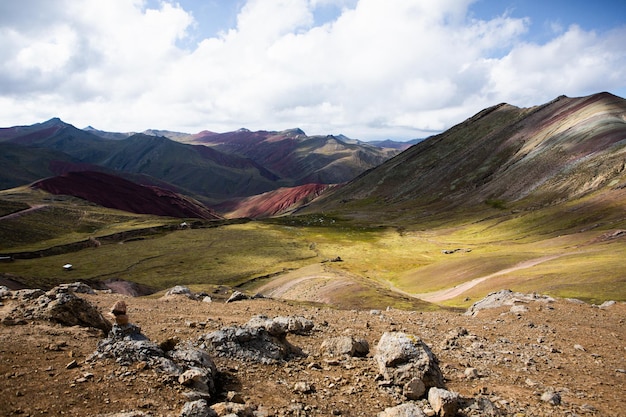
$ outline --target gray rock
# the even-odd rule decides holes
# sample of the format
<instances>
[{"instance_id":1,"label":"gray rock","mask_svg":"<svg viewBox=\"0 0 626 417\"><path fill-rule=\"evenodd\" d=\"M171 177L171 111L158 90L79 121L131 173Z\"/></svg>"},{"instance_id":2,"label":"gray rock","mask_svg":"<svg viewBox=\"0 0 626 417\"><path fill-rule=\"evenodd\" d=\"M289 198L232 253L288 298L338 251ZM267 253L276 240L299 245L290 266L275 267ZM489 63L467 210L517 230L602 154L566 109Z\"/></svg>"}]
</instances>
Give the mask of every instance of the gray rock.
<instances>
[{"instance_id":1,"label":"gray rock","mask_svg":"<svg viewBox=\"0 0 626 417\"><path fill-rule=\"evenodd\" d=\"M481 300L473 304L464 314L468 316L475 316L480 310L487 309L496 308L504 306L512 306L519 303L526 303L535 301L547 303L554 302L553 298L547 296L535 294L526 294L510 291L512 290L502 290L500 291L491 293Z\"/></svg>"},{"instance_id":2,"label":"gray rock","mask_svg":"<svg viewBox=\"0 0 626 417\"><path fill-rule=\"evenodd\" d=\"M207 344L208 349L219 356L235 358L255 362L268 364L283 361L288 359L292 351L291 347L285 339L270 335L265 329L249 329L233 327L228 327L212 333L202 336L202 338Z\"/></svg>"},{"instance_id":3,"label":"gray rock","mask_svg":"<svg viewBox=\"0 0 626 417\"><path fill-rule=\"evenodd\" d=\"M552 390L548 390L541 395L541 400L550 404L554 406L559 405L561 402L561 398L560 394Z\"/></svg>"},{"instance_id":4,"label":"gray rock","mask_svg":"<svg viewBox=\"0 0 626 417\"><path fill-rule=\"evenodd\" d=\"M252 329L264 329L271 335L279 337L286 335L287 333L300 334L307 334L313 329L314 325L312 321L303 317L293 316L286 317L280 316L271 319L266 316L261 315L252 317L244 326L245 328Z\"/></svg>"},{"instance_id":5,"label":"gray rock","mask_svg":"<svg viewBox=\"0 0 626 417\"><path fill-rule=\"evenodd\" d=\"M217 416L226 416L249 417L254 417L254 412L250 406L244 404L240 404L231 402L223 402L212 405L212 407L215 411Z\"/></svg>"},{"instance_id":6,"label":"gray rock","mask_svg":"<svg viewBox=\"0 0 626 417\"><path fill-rule=\"evenodd\" d=\"M188 287L180 285L176 285L178 286L173 287L166 292L165 297L181 295L191 299L196 300L197 298Z\"/></svg>"},{"instance_id":7,"label":"gray rock","mask_svg":"<svg viewBox=\"0 0 626 417\"><path fill-rule=\"evenodd\" d=\"M227 300L226 303L228 303L244 300L251 298L249 296L239 291L235 291Z\"/></svg>"},{"instance_id":8,"label":"gray rock","mask_svg":"<svg viewBox=\"0 0 626 417\"><path fill-rule=\"evenodd\" d=\"M611 300L603 302L601 305L597 306L601 309L607 309L615 305L616 303L616 301Z\"/></svg>"},{"instance_id":9,"label":"gray rock","mask_svg":"<svg viewBox=\"0 0 626 417\"><path fill-rule=\"evenodd\" d=\"M88 285L84 283L80 282L73 282L75 283L61 284L56 288L71 291L75 293L91 294L95 294L95 291Z\"/></svg>"},{"instance_id":10,"label":"gray rock","mask_svg":"<svg viewBox=\"0 0 626 417\"><path fill-rule=\"evenodd\" d=\"M428 391L428 400L435 412L441 417L446 417L455 416L459 407L459 394L443 389L434 387Z\"/></svg>"},{"instance_id":11,"label":"gray rock","mask_svg":"<svg viewBox=\"0 0 626 417\"><path fill-rule=\"evenodd\" d=\"M12 296L12 292L11 291L8 287L4 286L0 286L0 299L5 298L11 297Z\"/></svg>"},{"instance_id":12,"label":"gray rock","mask_svg":"<svg viewBox=\"0 0 626 417\"><path fill-rule=\"evenodd\" d=\"M420 378L414 377L403 386L403 395L409 400L417 400L422 397L423 397L426 392L426 387L423 382Z\"/></svg>"},{"instance_id":13,"label":"gray rock","mask_svg":"<svg viewBox=\"0 0 626 417\"><path fill-rule=\"evenodd\" d=\"M369 352L369 344L366 339L351 337L353 336L340 336L324 340L321 346L323 353L329 356L341 356L346 355L352 357L365 357Z\"/></svg>"},{"instance_id":14,"label":"gray rock","mask_svg":"<svg viewBox=\"0 0 626 417\"><path fill-rule=\"evenodd\" d=\"M23 302L26 301L36 299L45 294L44 290L38 289L24 289L20 290L13 291L13 299Z\"/></svg>"},{"instance_id":15,"label":"gray rock","mask_svg":"<svg viewBox=\"0 0 626 417\"><path fill-rule=\"evenodd\" d=\"M378 366L380 374L393 385L409 389L403 394L413 397L416 391L412 388L417 387L414 378L420 380L426 389L433 387L443 387L443 377L437 359L428 346L417 337L400 332L386 332L382 336L377 346L374 358Z\"/></svg>"},{"instance_id":16,"label":"gray rock","mask_svg":"<svg viewBox=\"0 0 626 417\"><path fill-rule=\"evenodd\" d=\"M212 409L204 399L200 399L195 401L187 402L183 407L179 416L182 417L217 417L217 413Z\"/></svg>"},{"instance_id":17,"label":"gray rock","mask_svg":"<svg viewBox=\"0 0 626 417\"><path fill-rule=\"evenodd\" d=\"M294 392L306 394L307 393L313 392L313 389L311 385L307 382L303 381L299 381L294 384L293 390Z\"/></svg>"},{"instance_id":18,"label":"gray rock","mask_svg":"<svg viewBox=\"0 0 626 417\"><path fill-rule=\"evenodd\" d=\"M260 363L274 363L288 360L293 356L303 356L300 349L292 345L285 339L288 332L299 333L312 329L313 323L307 319L295 317L278 317L274 319L270 319L264 316L256 316L243 326L236 326L226 327L214 332L203 335L199 339L201 346L219 356L228 357Z\"/></svg>"},{"instance_id":19,"label":"gray rock","mask_svg":"<svg viewBox=\"0 0 626 417\"><path fill-rule=\"evenodd\" d=\"M425 415L421 409L417 405L413 403L405 403L395 407L387 408L383 411L378 413L376 417L425 417Z\"/></svg>"},{"instance_id":20,"label":"gray rock","mask_svg":"<svg viewBox=\"0 0 626 417\"><path fill-rule=\"evenodd\" d=\"M102 330L105 334L111 330L111 323L100 313L98 309L86 300L77 296L67 287L56 287L45 293L41 289L27 290L18 290L13 293L13 298L20 302L6 315L14 319L39 320L50 321L68 326L92 327Z\"/></svg>"}]
</instances>

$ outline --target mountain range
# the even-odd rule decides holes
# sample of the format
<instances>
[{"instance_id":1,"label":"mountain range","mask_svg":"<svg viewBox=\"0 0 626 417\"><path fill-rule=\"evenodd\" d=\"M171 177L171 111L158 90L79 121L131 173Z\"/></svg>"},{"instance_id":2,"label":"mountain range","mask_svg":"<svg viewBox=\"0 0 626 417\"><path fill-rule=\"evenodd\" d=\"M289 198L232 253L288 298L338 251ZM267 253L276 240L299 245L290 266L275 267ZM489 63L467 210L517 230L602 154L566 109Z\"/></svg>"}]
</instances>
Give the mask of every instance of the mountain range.
<instances>
[{"instance_id":1,"label":"mountain range","mask_svg":"<svg viewBox=\"0 0 626 417\"><path fill-rule=\"evenodd\" d=\"M243 199L276 190L313 184L295 193L304 198L301 191L308 190L317 193L320 185L344 183L398 153L398 149L377 147L343 137L327 136L308 136L300 129L277 132L241 130L219 134L205 131L195 135L164 131L149 131L137 134L103 132L93 128L79 129L56 118L30 126L19 126L0 129L0 157L5 168L0 176L0 188L5 189L39 181L39 187L46 184L40 180L73 172L99 172L151 187L157 187L191 197L208 206L232 206ZM109 196L108 207L115 206L115 193L110 188L101 190L100 203ZM77 176L64 176L65 192L85 197L93 194L72 192L69 181ZM73 188L86 186L84 181ZM279 203L280 210L285 209L284 204ZM92 174L83 179L95 178ZM270 209L267 214L277 214Z\"/></svg>"},{"instance_id":2,"label":"mountain range","mask_svg":"<svg viewBox=\"0 0 626 417\"><path fill-rule=\"evenodd\" d=\"M20 126L0 129L0 156L4 168L0 176L0 188L4 189L37 182L37 187L82 197L105 206L126 209L129 205L112 204L116 194L113 185L123 183L112 179L109 187L101 187L103 175L113 176L153 190L186 196L183 200L210 207L204 214L217 211L228 216L266 217L299 209L303 212L334 211L347 214L365 211L391 218L466 209L487 205L524 209L547 206L579 198L599 190L614 194L625 188L626 100L608 93L599 93L585 97L573 98L561 96L546 104L528 108L520 108L504 103L487 108L443 133L418 142L402 152L398 147L379 147L342 136L307 136L300 128L280 132L239 130L225 133L204 131L193 135L167 131L148 131L136 134L103 132L93 128L79 129L56 118L30 126ZM100 172L99 176L86 173L80 181L70 172ZM81 192L85 187L101 191L97 200L92 192ZM63 192L59 186L57 176L63 176Z\"/></svg>"}]
</instances>

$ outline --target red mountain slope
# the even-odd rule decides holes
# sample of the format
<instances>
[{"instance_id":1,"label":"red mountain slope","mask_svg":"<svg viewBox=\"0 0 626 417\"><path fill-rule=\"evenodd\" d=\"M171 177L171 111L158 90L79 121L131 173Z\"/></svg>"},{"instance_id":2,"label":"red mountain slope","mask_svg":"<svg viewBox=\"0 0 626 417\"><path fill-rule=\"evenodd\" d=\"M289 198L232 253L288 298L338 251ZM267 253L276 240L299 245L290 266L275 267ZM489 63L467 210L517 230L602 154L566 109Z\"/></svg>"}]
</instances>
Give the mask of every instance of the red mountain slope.
<instances>
[{"instance_id":1,"label":"red mountain slope","mask_svg":"<svg viewBox=\"0 0 626 417\"><path fill-rule=\"evenodd\" d=\"M33 184L32 188L37 188L53 194L71 195L93 202L102 206L140 214L152 214L162 216L185 218L220 219L219 215L195 200L162 188L140 185L116 176L92 171L85 171L81 172L70 172L59 176L41 180Z\"/></svg>"},{"instance_id":2,"label":"red mountain slope","mask_svg":"<svg viewBox=\"0 0 626 417\"><path fill-rule=\"evenodd\" d=\"M328 189L335 187L334 185L322 184L308 184L300 186L287 188L282 188L258 195L250 197L233 202L228 202L217 207L221 212L228 213L224 216L231 218L249 217L250 218L263 218L288 213L306 204L321 194Z\"/></svg>"}]
</instances>

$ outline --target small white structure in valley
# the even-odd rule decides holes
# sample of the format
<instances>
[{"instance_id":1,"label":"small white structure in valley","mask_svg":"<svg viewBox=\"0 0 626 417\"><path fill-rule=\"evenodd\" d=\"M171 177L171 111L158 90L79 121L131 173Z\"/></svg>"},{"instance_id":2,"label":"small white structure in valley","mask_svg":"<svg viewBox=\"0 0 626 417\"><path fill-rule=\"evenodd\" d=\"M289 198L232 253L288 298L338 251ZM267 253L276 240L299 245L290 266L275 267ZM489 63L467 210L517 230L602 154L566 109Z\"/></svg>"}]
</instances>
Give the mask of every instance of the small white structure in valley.
<instances>
[{"instance_id":1,"label":"small white structure in valley","mask_svg":"<svg viewBox=\"0 0 626 417\"><path fill-rule=\"evenodd\" d=\"M63 269L67 271L71 270L73 269L73 265L68 263L64 265L63 264Z\"/></svg>"}]
</instances>

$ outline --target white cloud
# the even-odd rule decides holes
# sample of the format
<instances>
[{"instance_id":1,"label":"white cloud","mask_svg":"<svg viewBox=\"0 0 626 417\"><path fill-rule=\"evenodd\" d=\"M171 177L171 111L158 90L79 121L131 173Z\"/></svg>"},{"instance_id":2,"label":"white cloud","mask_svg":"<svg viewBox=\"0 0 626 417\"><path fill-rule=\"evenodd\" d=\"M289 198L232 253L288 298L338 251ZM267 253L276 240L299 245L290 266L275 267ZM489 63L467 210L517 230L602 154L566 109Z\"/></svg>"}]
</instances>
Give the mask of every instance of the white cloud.
<instances>
[{"instance_id":1,"label":"white cloud","mask_svg":"<svg viewBox=\"0 0 626 417\"><path fill-rule=\"evenodd\" d=\"M310 134L343 133L357 138L418 137L450 127L483 108L504 101L517 105L537 105L561 94L576 95L626 88L625 28L606 33L587 32L575 26L557 34L550 42L541 45L523 42L530 26L528 18L518 19L505 14L490 20L476 20L468 10L472 0L399 0L391 3L381 0L342 1L338 18L320 26L315 24L315 8L330 7L328 0L249 0L241 9L234 28L192 46L185 40L197 22L174 1L164 1L151 10L143 1L113 0L28 0L0 5L0 126L33 122L56 115L80 127L89 124L108 130L174 129L193 132L205 129L223 131L246 127L253 129L280 129L299 126ZM48 13L47 19L32 18L24 9L37 10L39 6Z\"/></svg>"}]
</instances>

